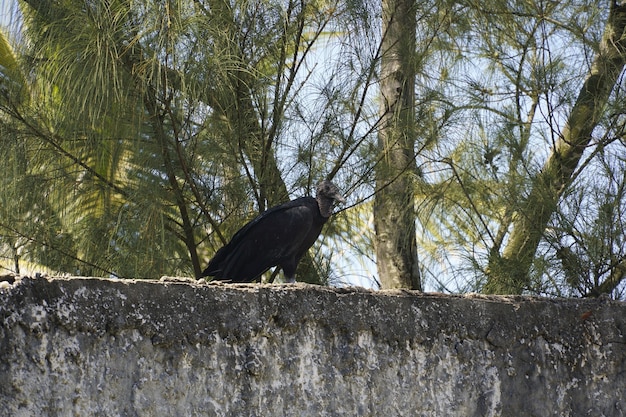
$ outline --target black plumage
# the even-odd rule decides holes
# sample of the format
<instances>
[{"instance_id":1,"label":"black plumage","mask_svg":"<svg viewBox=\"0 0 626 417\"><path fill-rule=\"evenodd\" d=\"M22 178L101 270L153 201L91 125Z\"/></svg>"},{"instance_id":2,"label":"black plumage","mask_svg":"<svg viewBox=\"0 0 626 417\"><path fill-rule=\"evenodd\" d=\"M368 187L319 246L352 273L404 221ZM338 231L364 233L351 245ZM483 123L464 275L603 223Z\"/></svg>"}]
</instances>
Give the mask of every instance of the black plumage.
<instances>
[{"instance_id":1,"label":"black plumage","mask_svg":"<svg viewBox=\"0 0 626 417\"><path fill-rule=\"evenodd\" d=\"M331 215L335 201L345 202L337 187L329 181L323 181L318 185L316 197L302 197L271 208L261 214L241 228L232 238L230 242L216 252L202 275L211 276L215 279L233 282L252 282L272 266L281 266L287 282L295 282L295 273L298 262L319 236L323 226Z\"/></svg>"}]
</instances>

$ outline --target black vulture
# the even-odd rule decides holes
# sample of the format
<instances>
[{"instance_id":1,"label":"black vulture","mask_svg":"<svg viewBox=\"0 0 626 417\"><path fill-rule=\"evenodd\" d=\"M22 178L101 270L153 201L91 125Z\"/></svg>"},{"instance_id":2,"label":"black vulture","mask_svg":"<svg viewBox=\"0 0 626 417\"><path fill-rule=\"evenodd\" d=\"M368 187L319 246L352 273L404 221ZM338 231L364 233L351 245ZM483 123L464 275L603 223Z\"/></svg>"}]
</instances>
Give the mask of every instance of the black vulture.
<instances>
[{"instance_id":1,"label":"black vulture","mask_svg":"<svg viewBox=\"0 0 626 417\"><path fill-rule=\"evenodd\" d=\"M335 201L345 202L336 185L329 181L323 181L318 185L316 197L302 197L271 208L261 214L237 231L230 242L217 251L203 272L202 277L212 276L217 280L236 282L252 282L272 266L281 266L287 282L295 282L296 267L301 258L317 239L323 226L331 215Z\"/></svg>"}]
</instances>

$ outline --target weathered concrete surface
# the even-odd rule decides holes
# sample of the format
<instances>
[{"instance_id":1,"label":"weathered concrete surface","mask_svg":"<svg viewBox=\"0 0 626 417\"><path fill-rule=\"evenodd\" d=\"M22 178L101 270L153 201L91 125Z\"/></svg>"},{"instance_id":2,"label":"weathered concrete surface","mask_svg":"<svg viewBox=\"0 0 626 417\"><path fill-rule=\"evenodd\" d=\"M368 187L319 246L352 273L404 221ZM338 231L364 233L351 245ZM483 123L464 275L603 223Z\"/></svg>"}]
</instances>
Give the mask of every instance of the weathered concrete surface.
<instances>
[{"instance_id":1,"label":"weathered concrete surface","mask_svg":"<svg viewBox=\"0 0 626 417\"><path fill-rule=\"evenodd\" d=\"M13 283L0 286L0 416L192 416L196 415L253 416L620 416L626 413L626 304L607 300L552 300L518 297L449 296L403 292L376 292L308 286L209 285L190 282L118 281L83 278L19 278Z\"/></svg>"}]
</instances>

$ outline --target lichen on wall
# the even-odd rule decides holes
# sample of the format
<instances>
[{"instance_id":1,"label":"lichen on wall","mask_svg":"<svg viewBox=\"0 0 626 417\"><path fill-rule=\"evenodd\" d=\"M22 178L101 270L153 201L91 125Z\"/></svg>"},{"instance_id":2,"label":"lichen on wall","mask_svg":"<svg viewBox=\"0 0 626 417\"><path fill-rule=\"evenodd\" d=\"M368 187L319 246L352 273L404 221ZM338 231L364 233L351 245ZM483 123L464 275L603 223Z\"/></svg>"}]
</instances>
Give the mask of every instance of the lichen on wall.
<instances>
[{"instance_id":1,"label":"lichen on wall","mask_svg":"<svg viewBox=\"0 0 626 417\"><path fill-rule=\"evenodd\" d=\"M626 370L626 304L605 299L543 299L527 297L454 296L403 291L370 291L353 288L342 289L305 285L216 285L188 280L112 280L89 278L15 277L0 285L0 415L15 416L153 416L234 415L257 416L534 416L621 416L625 414Z\"/></svg>"}]
</instances>

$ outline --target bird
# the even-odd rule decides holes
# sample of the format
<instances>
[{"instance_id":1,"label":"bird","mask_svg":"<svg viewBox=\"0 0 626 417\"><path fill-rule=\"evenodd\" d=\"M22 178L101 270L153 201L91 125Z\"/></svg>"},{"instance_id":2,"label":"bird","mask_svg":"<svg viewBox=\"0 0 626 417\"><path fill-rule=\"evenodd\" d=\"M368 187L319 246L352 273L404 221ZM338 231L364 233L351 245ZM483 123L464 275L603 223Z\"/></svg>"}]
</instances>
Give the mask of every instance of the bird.
<instances>
[{"instance_id":1,"label":"bird","mask_svg":"<svg viewBox=\"0 0 626 417\"><path fill-rule=\"evenodd\" d=\"M330 181L324 180L317 186L315 199L310 196L298 198L269 209L252 220L236 232L228 243L217 251L202 274L203 277L211 277L215 280L236 283L253 282L271 267L280 265L287 283L294 283L297 264L317 239L324 225L330 217L336 202L346 203L337 186Z\"/></svg>"}]
</instances>

